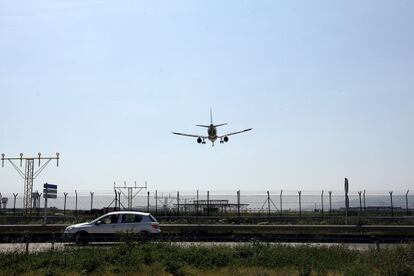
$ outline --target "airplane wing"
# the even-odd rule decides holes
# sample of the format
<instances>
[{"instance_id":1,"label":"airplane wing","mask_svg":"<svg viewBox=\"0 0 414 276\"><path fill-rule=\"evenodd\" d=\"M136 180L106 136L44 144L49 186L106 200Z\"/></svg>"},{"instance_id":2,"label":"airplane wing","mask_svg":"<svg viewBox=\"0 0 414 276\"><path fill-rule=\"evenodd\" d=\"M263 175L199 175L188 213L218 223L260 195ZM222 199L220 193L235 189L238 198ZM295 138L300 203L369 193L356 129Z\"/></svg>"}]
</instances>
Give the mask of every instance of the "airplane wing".
<instances>
[{"instance_id":1,"label":"airplane wing","mask_svg":"<svg viewBox=\"0 0 414 276\"><path fill-rule=\"evenodd\" d=\"M199 137L204 139L208 139L208 136L198 135L188 134L182 133L172 132L173 134L182 136L193 137L197 138Z\"/></svg>"},{"instance_id":2,"label":"airplane wing","mask_svg":"<svg viewBox=\"0 0 414 276\"><path fill-rule=\"evenodd\" d=\"M219 140L220 139L224 137L233 135L242 133L252 130L252 128L248 128L250 129L247 129L240 131L230 133L223 135L218 136Z\"/></svg>"}]
</instances>

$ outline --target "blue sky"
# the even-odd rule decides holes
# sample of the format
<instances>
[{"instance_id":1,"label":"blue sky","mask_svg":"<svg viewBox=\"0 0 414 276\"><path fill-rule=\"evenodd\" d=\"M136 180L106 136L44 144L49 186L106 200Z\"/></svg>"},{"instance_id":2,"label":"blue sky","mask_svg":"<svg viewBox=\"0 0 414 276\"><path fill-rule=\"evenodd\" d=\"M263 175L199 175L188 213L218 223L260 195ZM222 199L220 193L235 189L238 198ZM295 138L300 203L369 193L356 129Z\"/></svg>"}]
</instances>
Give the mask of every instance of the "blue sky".
<instances>
[{"instance_id":1,"label":"blue sky","mask_svg":"<svg viewBox=\"0 0 414 276\"><path fill-rule=\"evenodd\" d=\"M179 190L209 189L214 190L297 190L342 189L344 176L350 179L351 189L394 190L412 188L414 177L414 22L412 1L119 1L112 0L32 1L0 1L0 151L8 156L27 155L62 153L61 168L51 166L35 181L35 190L45 181L58 183L63 191L111 189L113 181L148 181L150 189ZM204 133L193 125L208 123L210 106L216 123L229 122L219 131L228 132L253 126L253 132L231 137L229 143L215 147L198 145L194 139L170 135L172 131ZM11 166L7 165L0 172L0 192L23 192L23 183Z\"/></svg>"}]
</instances>

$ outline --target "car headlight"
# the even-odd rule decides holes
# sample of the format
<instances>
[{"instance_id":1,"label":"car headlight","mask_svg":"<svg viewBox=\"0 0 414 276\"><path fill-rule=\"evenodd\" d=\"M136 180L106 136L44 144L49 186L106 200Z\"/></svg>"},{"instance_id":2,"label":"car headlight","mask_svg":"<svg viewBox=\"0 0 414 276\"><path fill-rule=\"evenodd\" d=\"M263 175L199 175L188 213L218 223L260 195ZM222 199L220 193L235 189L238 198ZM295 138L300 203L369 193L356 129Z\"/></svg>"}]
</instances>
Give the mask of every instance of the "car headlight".
<instances>
[{"instance_id":1,"label":"car headlight","mask_svg":"<svg viewBox=\"0 0 414 276\"><path fill-rule=\"evenodd\" d=\"M64 232L66 232L64 233L68 232L74 228L75 227L68 226L70 227L66 227Z\"/></svg>"}]
</instances>

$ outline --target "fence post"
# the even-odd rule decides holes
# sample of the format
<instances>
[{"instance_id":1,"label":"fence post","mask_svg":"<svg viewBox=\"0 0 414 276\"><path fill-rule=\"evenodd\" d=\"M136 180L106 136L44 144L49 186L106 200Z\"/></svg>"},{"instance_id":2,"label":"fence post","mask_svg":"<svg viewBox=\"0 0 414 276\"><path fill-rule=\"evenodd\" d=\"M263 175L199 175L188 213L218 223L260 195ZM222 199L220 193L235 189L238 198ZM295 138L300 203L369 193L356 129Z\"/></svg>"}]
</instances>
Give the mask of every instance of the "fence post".
<instances>
[{"instance_id":1,"label":"fence post","mask_svg":"<svg viewBox=\"0 0 414 276\"><path fill-rule=\"evenodd\" d=\"M14 198L14 202L13 207L14 205L13 210L13 214L15 217L16 207L16 200L18 193L14 194L16 193L13 193Z\"/></svg>"},{"instance_id":2,"label":"fence post","mask_svg":"<svg viewBox=\"0 0 414 276\"><path fill-rule=\"evenodd\" d=\"M67 192L65 193L64 191L63 195L64 193L64 217L66 214L66 202L68 193Z\"/></svg>"},{"instance_id":3,"label":"fence post","mask_svg":"<svg viewBox=\"0 0 414 276\"><path fill-rule=\"evenodd\" d=\"M209 196L209 191L207 191L207 216L209 216L210 209L210 205L209 207L210 203Z\"/></svg>"},{"instance_id":4,"label":"fence post","mask_svg":"<svg viewBox=\"0 0 414 276\"><path fill-rule=\"evenodd\" d=\"M40 193L39 198L39 207L37 209L37 214L39 215L40 210L41 206L40 208L41 204L41 197L43 193Z\"/></svg>"},{"instance_id":5,"label":"fence post","mask_svg":"<svg viewBox=\"0 0 414 276\"><path fill-rule=\"evenodd\" d=\"M393 205L393 199L392 194L393 196L393 191L391 191L389 192L390 196L390 201L391 207L390 205L391 209L391 216L393 217L394 216Z\"/></svg>"},{"instance_id":6,"label":"fence post","mask_svg":"<svg viewBox=\"0 0 414 276\"><path fill-rule=\"evenodd\" d=\"M196 201L196 216L199 216L199 190L197 190Z\"/></svg>"},{"instance_id":7,"label":"fence post","mask_svg":"<svg viewBox=\"0 0 414 276\"><path fill-rule=\"evenodd\" d=\"M283 191L281 188L280 195L280 215L283 216L282 201L282 195Z\"/></svg>"},{"instance_id":8,"label":"fence post","mask_svg":"<svg viewBox=\"0 0 414 276\"><path fill-rule=\"evenodd\" d=\"M157 190L155 190L155 213L156 217L158 213L157 207L158 203Z\"/></svg>"},{"instance_id":9,"label":"fence post","mask_svg":"<svg viewBox=\"0 0 414 276\"><path fill-rule=\"evenodd\" d=\"M323 200L324 190L322 190L321 195L321 211L322 219L324 216L324 204Z\"/></svg>"},{"instance_id":10,"label":"fence post","mask_svg":"<svg viewBox=\"0 0 414 276\"><path fill-rule=\"evenodd\" d=\"M267 195L268 207L268 215L270 218L270 211L271 213L270 208L270 196L269 191L267 191Z\"/></svg>"},{"instance_id":11,"label":"fence post","mask_svg":"<svg viewBox=\"0 0 414 276\"><path fill-rule=\"evenodd\" d=\"M408 200L408 195L409 191L408 189L405 195L406 201L406 215L408 216L409 215Z\"/></svg>"},{"instance_id":12,"label":"fence post","mask_svg":"<svg viewBox=\"0 0 414 276\"><path fill-rule=\"evenodd\" d=\"M299 205L299 216L301 216L301 195L302 191L298 191Z\"/></svg>"},{"instance_id":13,"label":"fence post","mask_svg":"<svg viewBox=\"0 0 414 276\"><path fill-rule=\"evenodd\" d=\"M117 193L114 187L114 192L115 196L113 202L114 200L114 211L118 210L117 209L117 204L118 206L117 199L118 201L117 197ZM112 202L111 203L112 205Z\"/></svg>"},{"instance_id":14,"label":"fence post","mask_svg":"<svg viewBox=\"0 0 414 276\"><path fill-rule=\"evenodd\" d=\"M177 214L179 217L180 213L180 202L179 191L177 191L177 200L176 198L177 202Z\"/></svg>"},{"instance_id":15,"label":"fence post","mask_svg":"<svg viewBox=\"0 0 414 276\"><path fill-rule=\"evenodd\" d=\"M90 211L92 217L93 203L93 198L94 192L90 192L91 200L91 204Z\"/></svg>"},{"instance_id":16,"label":"fence post","mask_svg":"<svg viewBox=\"0 0 414 276\"><path fill-rule=\"evenodd\" d=\"M364 215L366 212L366 191L364 188L363 195L363 203Z\"/></svg>"},{"instance_id":17,"label":"fence post","mask_svg":"<svg viewBox=\"0 0 414 276\"><path fill-rule=\"evenodd\" d=\"M240 190L238 190L237 193L237 214L240 219Z\"/></svg>"},{"instance_id":18,"label":"fence post","mask_svg":"<svg viewBox=\"0 0 414 276\"><path fill-rule=\"evenodd\" d=\"M78 197L77 190L75 190L75 214L77 217L77 209Z\"/></svg>"},{"instance_id":19,"label":"fence post","mask_svg":"<svg viewBox=\"0 0 414 276\"><path fill-rule=\"evenodd\" d=\"M344 191L345 189L345 223L348 224L348 216L349 200L348 194L349 188L349 183L347 178L345 178Z\"/></svg>"},{"instance_id":20,"label":"fence post","mask_svg":"<svg viewBox=\"0 0 414 276\"><path fill-rule=\"evenodd\" d=\"M120 211L121 209L121 192L118 192L118 207Z\"/></svg>"},{"instance_id":21,"label":"fence post","mask_svg":"<svg viewBox=\"0 0 414 276\"><path fill-rule=\"evenodd\" d=\"M360 212L359 212L361 216L362 210L362 198L361 200L362 191L358 191L359 199Z\"/></svg>"},{"instance_id":22,"label":"fence post","mask_svg":"<svg viewBox=\"0 0 414 276\"><path fill-rule=\"evenodd\" d=\"M329 195L329 215L332 216L332 191L328 191Z\"/></svg>"},{"instance_id":23,"label":"fence post","mask_svg":"<svg viewBox=\"0 0 414 276\"><path fill-rule=\"evenodd\" d=\"M151 212L150 211L150 193L148 190L147 195L147 213Z\"/></svg>"}]
</instances>

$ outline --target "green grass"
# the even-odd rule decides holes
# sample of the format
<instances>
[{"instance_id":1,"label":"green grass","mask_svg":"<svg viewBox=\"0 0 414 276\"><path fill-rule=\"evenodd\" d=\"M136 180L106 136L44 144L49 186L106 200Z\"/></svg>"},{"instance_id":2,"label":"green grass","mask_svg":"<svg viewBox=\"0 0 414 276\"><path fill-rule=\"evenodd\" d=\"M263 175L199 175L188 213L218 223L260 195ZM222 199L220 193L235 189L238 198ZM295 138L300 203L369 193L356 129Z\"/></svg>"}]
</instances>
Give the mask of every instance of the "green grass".
<instances>
[{"instance_id":1,"label":"green grass","mask_svg":"<svg viewBox=\"0 0 414 276\"><path fill-rule=\"evenodd\" d=\"M335 247L322 247L274 245L256 243L247 245L229 246L180 246L164 243L156 243L138 244L133 242L109 247L68 247L61 251L53 251L37 253L27 255L20 253L0 253L0 275L66 275L107 274L171 275L210 275L214 274L231 275L284 275L288 274L299 275L414 275L414 245L400 246L383 249L372 248L362 252L339 246Z\"/></svg>"}]
</instances>

